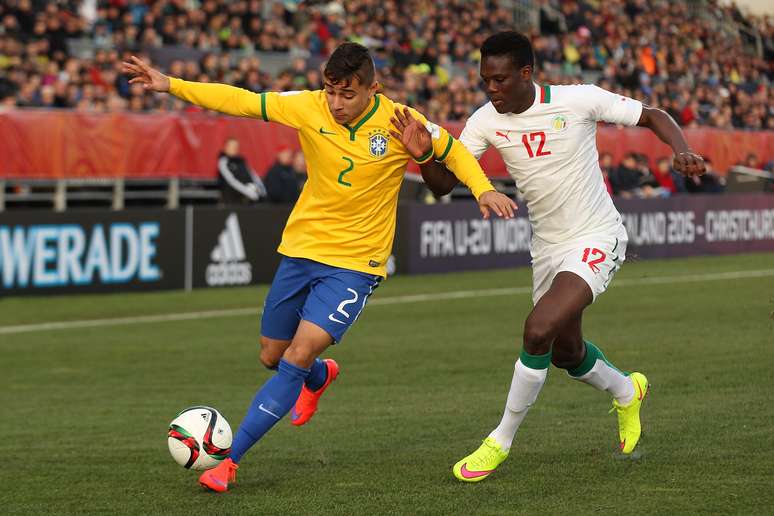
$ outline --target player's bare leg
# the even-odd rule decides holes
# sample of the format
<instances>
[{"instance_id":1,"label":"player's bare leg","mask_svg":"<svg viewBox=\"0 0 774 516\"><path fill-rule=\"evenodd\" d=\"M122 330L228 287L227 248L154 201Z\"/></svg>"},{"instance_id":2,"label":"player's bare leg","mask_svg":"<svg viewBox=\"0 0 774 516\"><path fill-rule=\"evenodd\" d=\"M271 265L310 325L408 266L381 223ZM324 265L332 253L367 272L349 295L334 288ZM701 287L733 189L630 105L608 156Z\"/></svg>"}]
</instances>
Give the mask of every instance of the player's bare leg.
<instances>
[{"instance_id":1,"label":"player's bare leg","mask_svg":"<svg viewBox=\"0 0 774 516\"><path fill-rule=\"evenodd\" d=\"M580 364L585 355L585 345L582 335L582 313L570 320L560 332L557 336L552 347L552 363L555 367L567 370L571 369Z\"/></svg>"},{"instance_id":2,"label":"player's bare leg","mask_svg":"<svg viewBox=\"0 0 774 516\"><path fill-rule=\"evenodd\" d=\"M578 318L569 322L556 338L553 345L552 362L556 367L565 369L572 378L591 385L600 390L608 392L614 399L613 405L618 415L619 431L619 449L626 454L630 454L635 448L641 436L641 426L639 413L642 401L648 389L647 377L640 373L625 374L610 363L598 347L582 338L581 315Z\"/></svg>"},{"instance_id":3,"label":"player's bare leg","mask_svg":"<svg viewBox=\"0 0 774 516\"><path fill-rule=\"evenodd\" d=\"M304 363L309 363L310 374L306 380L295 404L290 413L290 420L293 425L300 426L309 421L317 410L317 406L320 398L327 388L337 377L339 373L339 365L332 359L319 360L318 356L322 351L314 355L316 348L314 341L325 342L325 336L330 340L330 335L321 328L306 321L302 321L297 337L285 352L285 359L297 364ZM300 345L301 339L306 339L313 344L307 345ZM319 334L320 330L324 335Z\"/></svg>"},{"instance_id":4,"label":"player's bare leg","mask_svg":"<svg viewBox=\"0 0 774 516\"><path fill-rule=\"evenodd\" d=\"M554 279L549 289L539 300L527 318L524 328L523 347L520 357L516 364L513 378L501 424L490 435L505 449L509 449L519 425L523 420L529 408L535 401L546 378L549 365L552 359L552 348L554 341L561 331L571 322L580 320L582 312L592 301L592 293L583 279L569 272L560 272Z\"/></svg>"},{"instance_id":5,"label":"player's bare leg","mask_svg":"<svg viewBox=\"0 0 774 516\"><path fill-rule=\"evenodd\" d=\"M260 341L261 346L260 357L260 361L267 369L276 370L278 364L285 352L291 344L292 340L287 340L275 339L264 336L261 336Z\"/></svg>"},{"instance_id":6,"label":"player's bare leg","mask_svg":"<svg viewBox=\"0 0 774 516\"><path fill-rule=\"evenodd\" d=\"M320 398L327 388L337 377L339 373L339 367L336 361L332 359L322 359L316 358L310 368L310 374L307 378L297 401L290 413L290 421L295 426L301 426L308 422L315 413ZM261 345L260 360L265 367L272 370L276 370L278 364L285 352L290 346L292 341L276 339L261 336Z\"/></svg>"},{"instance_id":7,"label":"player's bare leg","mask_svg":"<svg viewBox=\"0 0 774 516\"><path fill-rule=\"evenodd\" d=\"M333 339L328 332L319 326L306 320L302 320L294 337L292 342L283 355L283 359L299 367L309 368L314 360L328 348L333 343Z\"/></svg>"},{"instance_id":8,"label":"player's bare leg","mask_svg":"<svg viewBox=\"0 0 774 516\"><path fill-rule=\"evenodd\" d=\"M218 492L227 491L229 483L234 481L239 462L246 451L251 447L289 411L297 399L305 381L310 373L309 367L322 352L333 343L333 339L326 331L315 324L307 321L301 321L292 342L284 352L277 366L277 373L265 383L257 393L237 431L229 458L216 467L203 473L198 481L206 488Z\"/></svg>"},{"instance_id":9,"label":"player's bare leg","mask_svg":"<svg viewBox=\"0 0 774 516\"><path fill-rule=\"evenodd\" d=\"M498 427L494 429L475 452L459 461L453 468L454 475L460 480L468 482L476 482L484 479L505 460L517 430L527 413L531 405L535 402L547 376L547 371L551 361L551 350L553 342L562 329L570 322L579 318L584 308L592 302L592 293L584 280L574 274L567 272L560 272L554 279L550 288L537 303L525 322L522 352L516 364L502 419Z\"/></svg>"}]
</instances>

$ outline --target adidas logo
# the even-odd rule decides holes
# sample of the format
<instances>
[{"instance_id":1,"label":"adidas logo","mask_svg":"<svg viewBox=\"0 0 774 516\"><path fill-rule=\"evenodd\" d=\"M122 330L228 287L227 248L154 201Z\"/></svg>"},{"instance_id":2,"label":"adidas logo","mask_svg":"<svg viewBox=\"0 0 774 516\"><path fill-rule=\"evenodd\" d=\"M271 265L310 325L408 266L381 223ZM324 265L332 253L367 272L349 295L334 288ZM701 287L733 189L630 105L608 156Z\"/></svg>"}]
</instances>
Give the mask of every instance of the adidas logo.
<instances>
[{"instance_id":1,"label":"adidas logo","mask_svg":"<svg viewBox=\"0 0 774 516\"><path fill-rule=\"evenodd\" d=\"M252 279L251 263L246 262L246 255L237 213L231 213L226 220L225 228L218 237L218 242L210 254L211 263L207 267L205 273L207 286L241 285L249 284Z\"/></svg>"}]
</instances>

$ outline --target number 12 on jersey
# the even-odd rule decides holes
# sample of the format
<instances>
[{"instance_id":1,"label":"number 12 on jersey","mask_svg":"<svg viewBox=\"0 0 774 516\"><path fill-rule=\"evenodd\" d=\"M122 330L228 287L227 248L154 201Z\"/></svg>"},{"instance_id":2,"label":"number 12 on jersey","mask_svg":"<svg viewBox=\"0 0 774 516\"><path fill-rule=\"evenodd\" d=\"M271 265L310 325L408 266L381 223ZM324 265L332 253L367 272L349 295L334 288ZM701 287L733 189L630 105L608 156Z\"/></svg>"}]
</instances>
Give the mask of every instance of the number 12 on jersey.
<instances>
[{"instance_id":1,"label":"number 12 on jersey","mask_svg":"<svg viewBox=\"0 0 774 516\"><path fill-rule=\"evenodd\" d=\"M542 131L522 135L522 142L525 147L530 158L545 156L550 155L551 151L544 150L544 146L546 142L546 134ZM537 139L539 140L537 148L537 152L533 152L530 142Z\"/></svg>"}]
</instances>

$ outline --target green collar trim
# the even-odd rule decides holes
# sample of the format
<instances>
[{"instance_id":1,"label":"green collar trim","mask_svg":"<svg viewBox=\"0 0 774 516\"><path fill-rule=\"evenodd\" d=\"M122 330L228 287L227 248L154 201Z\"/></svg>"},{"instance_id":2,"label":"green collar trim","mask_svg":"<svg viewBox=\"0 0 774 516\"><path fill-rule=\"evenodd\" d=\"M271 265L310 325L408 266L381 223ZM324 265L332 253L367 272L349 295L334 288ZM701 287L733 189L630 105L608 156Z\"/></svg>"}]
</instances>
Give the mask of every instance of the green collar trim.
<instances>
[{"instance_id":1,"label":"green collar trim","mask_svg":"<svg viewBox=\"0 0 774 516\"><path fill-rule=\"evenodd\" d=\"M361 127L375 114L379 107L380 103L380 97L377 93L374 97L374 103L371 109L364 117L360 119L354 127L350 127L347 123L343 125L349 130L350 134L350 141L355 141L355 137L357 130Z\"/></svg>"},{"instance_id":2,"label":"green collar trim","mask_svg":"<svg viewBox=\"0 0 774 516\"><path fill-rule=\"evenodd\" d=\"M546 104L550 103L551 99L551 90L550 85L544 85L542 86L541 87L541 91L540 102Z\"/></svg>"}]
</instances>

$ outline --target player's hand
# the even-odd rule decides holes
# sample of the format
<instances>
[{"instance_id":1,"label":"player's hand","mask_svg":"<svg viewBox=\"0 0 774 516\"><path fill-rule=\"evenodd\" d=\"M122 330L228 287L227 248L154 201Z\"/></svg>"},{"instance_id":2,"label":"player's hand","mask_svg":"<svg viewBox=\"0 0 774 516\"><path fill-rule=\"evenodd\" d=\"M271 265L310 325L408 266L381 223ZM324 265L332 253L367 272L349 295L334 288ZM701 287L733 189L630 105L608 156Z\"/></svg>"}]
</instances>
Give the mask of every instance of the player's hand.
<instances>
[{"instance_id":1,"label":"player's hand","mask_svg":"<svg viewBox=\"0 0 774 516\"><path fill-rule=\"evenodd\" d=\"M412 116L408 108L405 107L402 114L397 107L394 112L395 116L390 119L392 124L397 131L390 130L390 134L401 142L416 160L428 154L432 149L432 140L430 132L427 129L420 121Z\"/></svg>"},{"instance_id":2,"label":"player's hand","mask_svg":"<svg viewBox=\"0 0 774 516\"><path fill-rule=\"evenodd\" d=\"M478 199L479 207L484 219L490 219L490 210L499 216L506 219L510 219L514 217L514 213L518 208L515 202L507 196L494 190L483 193Z\"/></svg>"},{"instance_id":3,"label":"player's hand","mask_svg":"<svg viewBox=\"0 0 774 516\"><path fill-rule=\"evenodd\" d=\"M130 61L125 61L122 63L124 72L135 76L128 82L131 84L139 83L147 90L159 92L169 92L170 84L169 78L157 70L152 68L146 63L135 56L131 56Z\"/></svg>"},{"instance_id":4,"label":"player's hand","mask_svg":"<svg viewBox=\"0 0 774 516\"><path fill-rule=\"evenodd\" d=\"M706 171L706 166L702 157L701 156L690 151L677 153L674 157L673 162L673 168L678 172L689 177L703 175Z\"/></svg>"}]
</instances>

